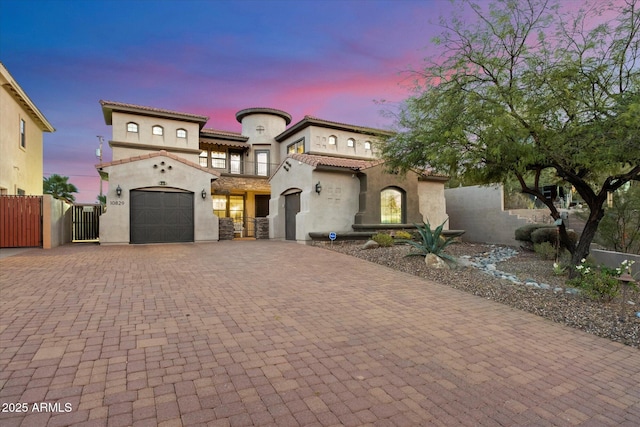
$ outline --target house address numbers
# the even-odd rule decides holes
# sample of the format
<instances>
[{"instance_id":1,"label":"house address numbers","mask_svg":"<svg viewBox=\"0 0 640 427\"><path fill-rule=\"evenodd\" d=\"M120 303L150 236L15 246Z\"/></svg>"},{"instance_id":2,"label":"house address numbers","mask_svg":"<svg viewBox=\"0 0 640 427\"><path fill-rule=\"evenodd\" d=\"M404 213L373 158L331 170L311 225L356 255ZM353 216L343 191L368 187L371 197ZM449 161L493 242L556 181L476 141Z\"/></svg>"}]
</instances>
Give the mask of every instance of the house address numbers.
<instances>
[{"instance_id":1,"label":"house address numbers","mask_svg":"<svg viewBox=\"0 0 640 427\"><path fill-rule=\"evenodd\" d=\"M110 205L125 205L125 201L121 200L111 200L110 203Z\"/></svg>"}]
</instances>

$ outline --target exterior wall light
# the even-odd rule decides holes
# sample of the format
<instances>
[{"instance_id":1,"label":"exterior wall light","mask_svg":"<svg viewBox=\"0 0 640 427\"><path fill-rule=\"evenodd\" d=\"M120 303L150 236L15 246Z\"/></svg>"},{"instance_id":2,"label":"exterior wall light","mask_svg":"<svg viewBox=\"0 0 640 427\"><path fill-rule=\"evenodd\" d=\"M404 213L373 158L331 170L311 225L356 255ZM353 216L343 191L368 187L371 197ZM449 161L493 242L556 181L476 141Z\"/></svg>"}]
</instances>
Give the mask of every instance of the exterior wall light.
<instances>
[{"instance_id":1,"label":"exterior wall light","mask_svg":"<svg viewBox=\"0 0 640 427\"><path fill-rule=\"evenodd\" d=\"M205 200L207 195L207 194L205 189L203 189L201 193L202 199Z\"/></svg>"},{"instance_id":2,"label":"exterior wall light","mask_svg":"<svg viewBox=\"0 0 640 427\"><path fill-rule=\"evenodd\" d=\"M318 181L318 182L315 186L315 190L317 194L320 194L322 190L322 187L320 181Z\"/></svg>"},{"instance_id":3,"label":"exterior wall light","mask_svg":"<svg viewBox=\"0 0 640 427\"><path fill-rule=\"evenodd\" d=\"M117 197L121 197L122 192L122 188L118 185L115 191L116 191L116 193Z\"/></svg>"}]
</instances>

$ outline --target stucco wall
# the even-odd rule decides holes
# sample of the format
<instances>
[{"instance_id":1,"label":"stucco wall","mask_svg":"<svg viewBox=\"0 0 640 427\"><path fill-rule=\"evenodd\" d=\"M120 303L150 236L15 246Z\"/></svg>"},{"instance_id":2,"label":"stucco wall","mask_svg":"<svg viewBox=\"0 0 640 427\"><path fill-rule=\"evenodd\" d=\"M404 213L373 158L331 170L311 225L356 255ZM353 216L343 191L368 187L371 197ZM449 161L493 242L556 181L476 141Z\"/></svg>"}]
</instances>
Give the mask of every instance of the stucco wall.
<instances>
[{"instance_id":1,"label":"stucco wall","mask_svg":"<svg viewBox=\"0 0 640 427\"><path fill-rule=\"evenodd\" d=\"M433 229L443 223L447 218L447 204L445 198L444 182L440 181L422 181L418 181L417 189L419 197L419 208L423 222L428 222ZM453 229L448 220L443 227L444 230Z\"/></svg>"},{"instance_id":2,"label":"stucco wall","mask_svg":"<svg viewBox=\"0 0 640 427\"><path fill-rule=\"evenodd\" d=\"M100 221L100 244L107 244L116 243L121 244L130 242L130 191L136 189L178 189L194 192L194 238L195 242L204 241L218 241L218 218L213 213L212 202L210 194L210 182L213 176L208 173L165 156L157 156L150 158L106 167L105 171L109 174L109 189L107 193L107 212L102 215ZM116 189L119 184L122 190L121 198L116 195ZM165 162L164 168L165 172L161 173L160 162ZM202 200L201 193L204 188L206 195L206 199ZM161 186L159 181L164 181L165 185Z\"/></svg>"},{"instance_id":3,"label":"stucco wall","mask_svg":"<svg viewBox=\"0 0 640 427\"><path fill-rule=\"evenodd\" d=\"M612 268L618 268L624 260L634 261L634 263L631 267L632 276L636 278L636 281L640 281L640 255L622 253L618 252L595 249L591 249L590 253L597 264L602 264Z\"/></svg>"},{"instance_id":4,"label":"stucco wall","mask_svg":"<svg viewBox=\"0 0 640 427\"><path fill-rule=\"evenodd\" d=\"M17 195L17 189L25 190L25 195L42 195L43 189L43 132L32 118L15 100L7 91L5 87L1 86L0 92L0 188L6 189L6 195ZM26 130L26 145L24 149L20 145L20 119L25 120Z\"/></svg>"},{"instance_id":5,"label":"stucco wall","mask_svg":"<svg viewBox=\"0 0 640 427\"><path fill-rule=\"evenodd\" d=\"M181 156L194 163L198 163L199 141L199 124L185 121L145 116L138 114L131 114L113 111L112 116L112 141L158 147L153 149L143 148L148 151L154 151L165 150L169 151L180 150L192 150L194 153L180 153ZM112 144L114 161L140 155L140 151L133 148L118 147ZM152 128L155 124L163 127L165 133L161 136L152 134ZM138 133L127 132L127 125L130 121L138 124ZM188 138L177 138L176 133L177 129L186 129Z\"/></svg>"},{"instance_id":6,"label":"stucco wall","mask_svg":"<svg viewBox=\"0 0 640 427\"><path fill-rule=\"evenodd\" d=\"M449 229L465 230L465 234L461 237L464 241L479 242L517 246L518 244L514 236L515 230L528 222L503 210L504 204L503 189L502 185L493 185L491 186L473 186L448 189L444 191L447 211L449 218Z\"/></svg>"},{"instance_id":7,"label":"stucco wall","mask_svg":"<svg viewBox=\"0 0 640 427\"><path fill-rule=\"evenodd\" d=\"M405 210L405 219L404 223L409 224L418 223L422 223L423 217L420 211L420 206L418 192L418 179L416 174L411 172L404 176L385 173L384 165L379 165L374 167L368 168L359 174L360 188L360 198L359 211L355 217L354 223L359 224L379 224L381 220L381 212L380 207L381 203L380 194L382 190L389 187L393 187L401 189L405 194L405 202L403 207Z\"/></svg>"},{"instance_id":8,"label":"stucco wall","mask_svg":"<svg viewBox=\"0 0 640 427\"><path fill-rule=\"evenodd\" d=\"M72 234L72 205L64 201L58 199L54 199L51 195L43 195L43 217L42 215L43 249L49 249L71 242Z\"/></svg>"},{"instance_id":9,"label":"stucco wall","mask_svg":"<svg viewBox=\"0 0 640 427\"><path fill-rule=\"evenodd\" d=\"M309 151L315 154L324 154L364 158L375 158L374 149L377 140L372 136L358 133L314 126L310 128ZM334 145L328 143L330 135L336 136L338 142ZM350 138L355 140L354 147L348 147L347 142ZM371 149L365 149L365 142L370 141Z\"/></svg>"},{"instance_id":10,"label":"stucco wall","mask_svg":"<svg viewBox=\"0 0 640 427\"><path fill-rule=\"evenodd\" d=\"M245 116L242 120L242 135L249 137L248 143L251 147L248 154L247 159L252 159L249 161L255 161L254 150L270 150L269 163L274 164L278 164L281 158L278 144L274 138L286 129L286 124L285 119L277 115L271 114L258 113ZM258 130L259 126L261 130Z\"/></svg>"},{"instance_id":11,"label":"stucco wall","mask_svg":"<svg viewBox=\"0 0 640 427\"><path fill-rule=\"evenodd\" d=\"M270 200L269 233L271 239L286 239L285 224L286 219L285 208L285 197L283 193L295 188L302 190L300 197L300 211L296 217L296 241L310 241L309 232L343 232L352 231L353 219L358 210L359 181L354 174L346 173L314 170L312 166L296 161L291 161L291 166L288 171L281 167L271 180L272 195ZM322 189L320 194L315 193L315 185L320 182Z\"/></svg>"},{"instance_id":12,"label":"stucco wall","mask_svg":"<svg viewBox=\"0 0 640 427\"><path fill-rule=\"evenodd\" d=\"M310 127L306 127L300 132L295 133L295 134L279 143L279 156L281 162L288 156L287 147L292 144L302 139L304 141L305 153L308 153L310 150Z\"/></svg>"}]
</instances>

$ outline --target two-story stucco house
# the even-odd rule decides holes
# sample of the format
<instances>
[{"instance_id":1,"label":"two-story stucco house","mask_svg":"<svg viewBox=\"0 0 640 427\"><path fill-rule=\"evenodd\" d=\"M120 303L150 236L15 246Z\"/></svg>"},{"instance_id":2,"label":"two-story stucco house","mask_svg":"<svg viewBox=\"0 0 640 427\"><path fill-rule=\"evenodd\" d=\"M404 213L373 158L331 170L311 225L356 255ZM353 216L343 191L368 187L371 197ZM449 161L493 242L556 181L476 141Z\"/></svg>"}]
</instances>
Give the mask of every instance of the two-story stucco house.
<instances>
[{"instance_id":1,"label":"two-story stucco house","mask_svg":"<svg viewBox=\"0 0 640 427\"><path fill-rule=\"evenodd\" d=\"M110 101L101 101L105 122L114 129L110 145L113 150L113 161L96 166L110 181L106 213L101 218L100 237L101 243L134 243L188 241L210 241L219 239L218 218L232 218L237 232L242 236L255 236L254 221L258 217L268 222L268 237L306 242L315 234L346 233L403 227L428 218L433 223L441 223L446 217L444 199L444 177L427 174L402 176L386 173L383 164L375 156L375 143L386 131L328 121L307 116L291 126L291 116L283 111L270 108L250 108L239 111L235 117L241 125L240 133L205 128L209 117Z\"/></svg>"},{"instance_id":2,"label":"two-story stucco house","mask_svg":"<svg viewBox=\"0 0 640 427\"><path fill-rule=\"evenodd\" d=\"M0 195L43 195L43 133L56 131L14 79L2 63L0 65Z\"/></svg>"}]
</instances>

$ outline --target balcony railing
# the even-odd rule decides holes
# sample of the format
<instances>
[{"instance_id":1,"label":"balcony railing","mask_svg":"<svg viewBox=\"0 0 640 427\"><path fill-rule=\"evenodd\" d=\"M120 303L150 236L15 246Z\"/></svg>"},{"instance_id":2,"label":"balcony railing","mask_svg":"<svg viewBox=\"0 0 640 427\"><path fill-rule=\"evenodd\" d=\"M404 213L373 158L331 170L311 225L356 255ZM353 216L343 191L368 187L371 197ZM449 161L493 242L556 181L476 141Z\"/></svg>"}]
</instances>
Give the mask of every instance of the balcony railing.
<instances>
[{"instance_id":1,"label":"balcony railing","mask_svg":"<svg viewBox=\"0 0 640 427\"><path fill-rule=\"evenodd\" d=\"M224 167L214 167L210 165L210 168L215 170L224 174L271 178L279 164L273 163L258 163L251 161L231 161L226 159Z\"/></svg>"}]
</instances>

